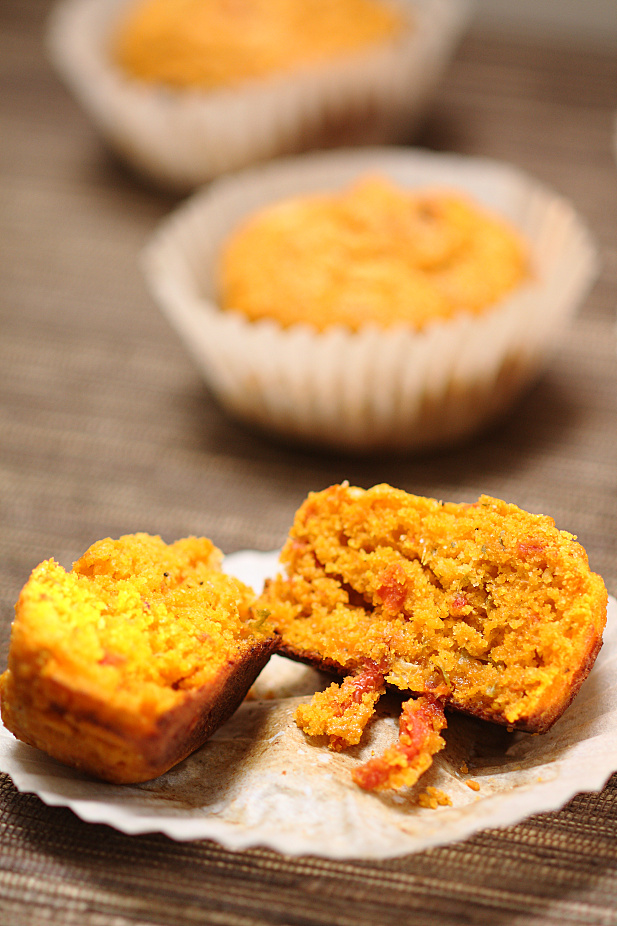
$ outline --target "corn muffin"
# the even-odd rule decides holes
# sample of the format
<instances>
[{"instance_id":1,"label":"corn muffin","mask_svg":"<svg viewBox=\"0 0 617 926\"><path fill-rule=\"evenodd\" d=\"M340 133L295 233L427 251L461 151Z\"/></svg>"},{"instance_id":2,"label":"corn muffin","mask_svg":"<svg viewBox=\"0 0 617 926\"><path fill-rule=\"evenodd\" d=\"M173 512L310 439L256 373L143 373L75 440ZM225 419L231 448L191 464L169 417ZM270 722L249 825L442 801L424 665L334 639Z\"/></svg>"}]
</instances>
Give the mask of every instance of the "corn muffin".
<instances>
[{"instance_id":1,"label":"corn muffin","mask_svg":"<svg viewBox=\"0 0 617 926\"><path fill-rule=\"evenodd\" d=\"M403 30L403 14L384 0L299 0L139 0L128 7L113 35L112 53L117 64L130 76L141 81L174 87L212 90L300 70L344 56L355 54L372 45L389 42Z\"/></svg>"},{"instance_id":2,"label":"corn muffin","mask_svg":"<svg viewBox=\"0 0 617 926\"><path fill-rule=\"evenodd\" d=\"M18 599L12 631L7 671L0 678L2 721L15 736L69 765L112 783L144 782L163 773L200 746L236 709L277 644L260 616L252 610L254 595L249 588L220 570L222 554L208 539L186 538L167 546L159 537L141 533L96 542L67 572L51 558L36 567Z\"/></svg>"},{"instance_id":3,"label":"corn muffin","mask_svg":"<svg viewBox=\"0 0 617 926\"><path fill-rule=\"evenodd\" d=\"M443 503L382 485L366 490L343 484L309 495L298 511L280 560L286 571L268 583L261 599L282 639L281 653L347 677L339 688L335 685L298 710L296 721L311 736L327 736L332 749L357 744L386 685L421 697L419 708L404 708L399 745L354 777L363 787L380 788L412 784L444 742L438 733L445 726L444 707L536 734L547 731L574 698L599 653L606 617L607 593L602 578L590 571L586 554L573 535L557 529L550 517L527 513L514 505L483 495L473 504Z\"/></svg>"},{"instance_id":4,"label":"corn muffin","mask_svg":"<svg viewBox=\"0 0 617 926\"><path fill-rule=\"evenodd\" d=\"M221 308L239 311L253 321L270 317L285 327L304 321L321 331L338 324L356 331L369 322L384 328L402 322L419 331L432 321L449 319L462 313L478 315L490 308L530 276L529 253L520 234L503 219L481 207L466 193L441 189L404 189L382 175L363 176L350 186L332 193L302 194L267 206L245 220L230 236L222 248L220 272Z\"/></svg>"}]
</instances>

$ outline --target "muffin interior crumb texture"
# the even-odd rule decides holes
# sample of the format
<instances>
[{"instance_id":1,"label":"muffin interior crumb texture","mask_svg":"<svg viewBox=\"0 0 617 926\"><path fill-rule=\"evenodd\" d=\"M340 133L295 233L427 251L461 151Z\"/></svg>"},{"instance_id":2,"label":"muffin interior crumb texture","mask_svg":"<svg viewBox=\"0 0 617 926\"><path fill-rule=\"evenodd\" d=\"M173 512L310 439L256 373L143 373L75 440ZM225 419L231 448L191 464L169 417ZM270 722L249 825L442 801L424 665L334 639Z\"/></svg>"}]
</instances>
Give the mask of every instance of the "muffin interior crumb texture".
<instances>
[{"instance_id":1,"label":"muffin interior crumb texture","mask_svg":"<svg viewBox=\"0 0 617 926\"><path fill-rule=\"evenodd\" d=\"M435 319L447 319L460 313L481 314L530 277L530 259L521 235L506 220L482 207L460 191L440 189L403 189L382 175L364 175L346 189L330 193L303 194L264 207L241 223L222 247L219 280L220 305L224 310L235 310L254 320L271 317L285 327L304 321L320 331L337 324L356 330L369 322L384 327L401 322L419 330Z\"/></svg>"},{"instance_id":2,"label":"muffin interior crumb texture","mask_svg":"<svg viewBox=\"0 0 617 926\"><path fill-rule=\"evenodd\" d=\"M556 529L552 518L528 513L511 504L484 495L474 504L443 503L382 485L365 490L344 484L310 495L300 508L280 559L287 570L268 583L260 604L270 610L285 654L346 676L341 686L333 685L299 710L296 720L309 736L325 736L335 750L358 743L386 685L420 697L404 704L399 741L386 756L372 760L355 777L358 784L371 790L413 784L443 744L444 706L528 732L545 732L567 707L587 675L600 648L606 617L607 593L601 578L590 571L585 551L570 533Z\"/></svg>"},{"instance_id":3,"label":"muffin interior crumb texture","mask_svg":"<svg viewBox=\"0 0 617 926\"><path fill-rule=\"evenodd\" d=\"M392 41L408 26L407 19L397 7L385 0L224 0L138 0L130 5L117 25L112 42L112 57L126 74L143 82L158 83L177 88L216 89L290 73L362 51L368 47Z\"/></svg>"}]
</instances>

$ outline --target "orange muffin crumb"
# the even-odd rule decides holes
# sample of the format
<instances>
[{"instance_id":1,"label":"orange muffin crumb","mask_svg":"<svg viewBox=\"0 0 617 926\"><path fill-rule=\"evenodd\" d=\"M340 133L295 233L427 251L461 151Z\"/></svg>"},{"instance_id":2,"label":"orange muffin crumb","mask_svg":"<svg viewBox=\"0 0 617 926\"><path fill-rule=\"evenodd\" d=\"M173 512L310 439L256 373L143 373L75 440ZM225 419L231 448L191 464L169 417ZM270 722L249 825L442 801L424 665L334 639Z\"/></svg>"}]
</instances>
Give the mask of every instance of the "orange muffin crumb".
<instances>
[{"instance_id":1,"label":"orange muffin crumb","mask_svg":"<svg viewBox=\"0 0 617 926\"><path fill-rule=\"evenodd\" d=\"M341 685L333 684L323 692L316 693L310 704L300 706L294 715L299 726L310 736L328 736L330 748L337 751L360 742L365 726L373 714L375 705L385 690L384 677L377 667L367 664L362 672L354 676L347 677Z\"/></svg>"},{"instance_id":2,"label":"orange muffin crumb","mask_svg":"<svg viewBox=\"0 0 617 926\"><path fill-rule=\"evenodd\" d=\"M446 793L441 790L434 787L429 787L418 795L417 802L419 806L432 809L436 809L440 806L452 806L452 800Z\"/></svg>"},{"instance_id":3,"label":"orange muffin crumb","mask_svg":"<svg viewBox=\"0 0 617 926\"><path fill-rule=\"evenodd\" d=\"M461 313L482 314L530 276L529 255L520 235L501 218L487 211L460 192L429 189L402 189L383 176L369 176L340 192L302 195L267 206L245 220L228 239L221 253L219 290L221 308L240 312L253 321L271 317L285 327L304 321L320 331L337 324L356 330L369 322L384 327L403 322L419 330L435 319L447 319Z\"/></svg>"},{"instance_id":4,"label":"orange muffin crumb","mask_svg":"<svg viewBox=\"0 0 617 926\"><path fill-rule=\"evenodd\" d=\"M342 689L353 692L354 678L373 677L375 694L383 689L374 677L376 669L385 684L484 719L532 732L545 732L567 707L590 670L600 648L606 617L607 593L602 579L589 569L586 553L570 533L556 529L552 518L528 513L506 502L483 495L473 504L443 503L382 485L366 490L343 484L310 495L298 511L280 560L287 571L268 583L261 600L281 635L283 654L353 678L342 685L340 695L315 696L323 732L332 736L326 714L331 707L336 714L349 701ZM376 700L363 698L361 724ZM343 740L344 711L337 720L335 735ZM350 715L350 727L357 731L359 703ZM384 761L394 767L401 765L400 752ZM423 735L438 734L436 717L433 729L425 722ZM314 716L306 709L298 718L301 725ZM433 755L434 744L418 753ZM422 742L416 733L411 741Z\"/></svg>"},{"instance_id":5,"label":"orange muffin crumb","mask_svg":"<svg viewBox=\"0 0 617 926\"><path fill-rule=\"evenodd\" d=\"M127 74L141 81L164 84L176 88L216 89L296 71L363 51L368 47L396 39L406 24L402 12L382 0L266 0L138 0L131 4L118 24L112 43L112 57Z\"/></svg>"},{"instance_id":6,"label":"orange muffin crumb","mask_svg":"<svg viewBox=\"0 0 617 926\"><path fill-rule=\"evenodd\" d=\"M186 538L168 546L159 537L137 534L97 542L67 572L51 558L36 567L20 595L11 634L8 669L0 679L0 692L3 722L17 737L66 763L117 783L146 780L162 773L199 746L237 707L276 645L252 611L253 593L248 587L221 572L222 553L207 539Z\"/></svg>"}]
</instances>

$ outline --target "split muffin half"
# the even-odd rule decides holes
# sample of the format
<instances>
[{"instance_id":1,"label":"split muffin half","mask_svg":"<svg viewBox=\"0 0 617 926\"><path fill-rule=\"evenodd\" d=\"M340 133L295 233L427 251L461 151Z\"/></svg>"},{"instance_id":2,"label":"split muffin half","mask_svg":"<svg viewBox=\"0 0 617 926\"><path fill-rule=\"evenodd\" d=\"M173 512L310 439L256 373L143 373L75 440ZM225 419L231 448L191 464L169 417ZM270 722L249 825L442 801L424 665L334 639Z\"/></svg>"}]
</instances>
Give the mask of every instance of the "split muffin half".
<instances>
[{"instance_id":1,"label":"split muffin half","mask_svg":"<svg viewBox=\"0 0 617 926\"><path fill-rule=\"evenodd\" d=\"M247 586L221 572L222 553L206 538L186 538L168 546L158 537L141 533L97 542L67 572L51 558L36 567L20 595L12 628L8 668L0 679L2 721L15 736L69 765L113 783L132 783L156 778L195 750L235 711L276 646L276 639L252 609L254 594Z\"/></svg>"},{"instance_id":2,"label":"split muffin half","mask_svg":"<svg viewBox=\"0 0 617 926\"><path fill-rule=\"evenodd\" d=\"M534 733L544 733L566 709L591 669L600 648L606 617L607 593L602 579L590 570L586 553L572 534L556 529L552 518L528 513L511 504L483 495L473 504L443 503L382 485L366 490L343 484L309 495L298 511L281 559L286 571L267 584L261 599L281 637L283 654L346 677L297 710L296 720L309 736L325 736L334 750L358 743L379 699L388 686L414 695L401 714L399 742L384 756L371 760L353 774L358 784L369 789L396 788L414 783L445 743L439 732L446 726L444 708L461 711L483 719Z\"/></svg>"}]
</instances>

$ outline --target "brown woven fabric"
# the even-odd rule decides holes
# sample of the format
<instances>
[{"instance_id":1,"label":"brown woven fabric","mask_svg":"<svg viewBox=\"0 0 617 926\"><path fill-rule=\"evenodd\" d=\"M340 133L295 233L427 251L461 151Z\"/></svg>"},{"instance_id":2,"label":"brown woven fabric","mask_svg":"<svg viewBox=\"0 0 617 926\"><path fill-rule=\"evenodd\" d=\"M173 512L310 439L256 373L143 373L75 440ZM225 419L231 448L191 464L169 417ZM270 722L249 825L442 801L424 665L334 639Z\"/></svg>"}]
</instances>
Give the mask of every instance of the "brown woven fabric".
<instances>
[{"instance_id":1,"label":"brown woven fabric","mask_svg":"<svg viewBox=\"0 0 617 926\"><path fill-rule=\"evenodd\" d=\"M615 339L617 292L617 166L611 151L612 118L617 106L617 55L493 40L472 31L452 64L420 140L428 146L512 160L572 199L591 227L603 253L603 275L539 383L500 425L463 448L420 459L341 459L277 446L231 423L214 405L186 354L145 292L136 259L144 238L175 203L141 185L106 155L89 124L55 78L45 60L42 39L49 4L43 0L2 0L0 18L0 659L5 664L13 602L33 565L52 554L67 567L96 538L137 530L159 533L167 540L193 533L208 535L227 552L243 548L278 547L305 492L346 478L363 486L384 481L414 492L462 502L483 491L555 517L558 525L577 533L612 594L617 593L617 358ZM580 795L566 808L505 830L485 832L466 842L383 863L292 859L264 850L231 853L210 842L179 844L160 836L131 837L80 821L67 809L45 807L36 797L18 794L7 777L0 779L0 923L12 926L163 924L366 926L453 924L617 924L617 777L600 794Z\"/></svg>"}]
</instances>

